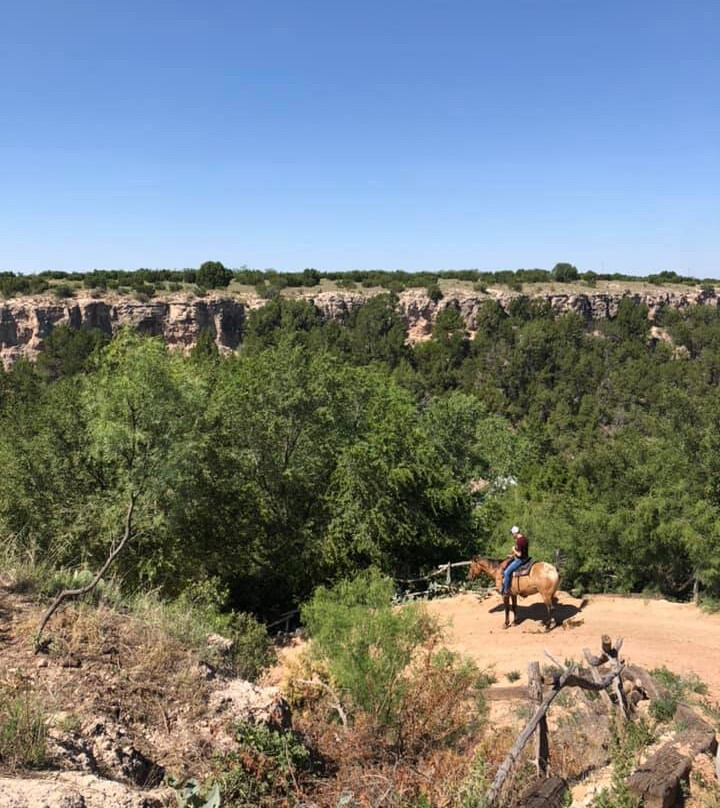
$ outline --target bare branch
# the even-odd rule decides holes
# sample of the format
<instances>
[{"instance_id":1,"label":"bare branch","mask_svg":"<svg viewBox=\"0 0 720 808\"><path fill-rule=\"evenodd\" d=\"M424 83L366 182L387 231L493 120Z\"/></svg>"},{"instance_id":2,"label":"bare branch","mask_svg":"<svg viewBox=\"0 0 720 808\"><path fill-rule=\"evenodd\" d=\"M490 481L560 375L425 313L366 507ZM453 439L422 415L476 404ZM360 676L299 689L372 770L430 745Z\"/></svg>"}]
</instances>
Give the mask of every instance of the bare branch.
<instances>
[{"instance_id":1,"label":"bare branch","mask_svg":"<svg viewBox=\"0 0 720 808\"><path fill-rule=\"evenodd\" d=\"M325 690L330 695L333 700L330 706L337 712L342 724L345 729L347 729L347 715L340 702L339 698L333 689L326 683L318 679L307 680L303 679L296 679L295 681L301 684L312 686L318 686Z\"/></svg>"},{"instance_id":2,"label":"bare branch","mask_svg":"<svg viewBox=\"0 0 720 808\"><path fill-rule=\"evenodd\" d=\"M41 648L41 639L44 628L54 613L64 601L81 597L94 589L117 557L122 551L130 538L132 531L132 517L139 492L132 492L126 515L124 533L122 539L110 553L100 569L89 584L79 588L62 590L43 616L38 628L35 639L35 648L36 654Z\"/></svg>"}]
</instances>

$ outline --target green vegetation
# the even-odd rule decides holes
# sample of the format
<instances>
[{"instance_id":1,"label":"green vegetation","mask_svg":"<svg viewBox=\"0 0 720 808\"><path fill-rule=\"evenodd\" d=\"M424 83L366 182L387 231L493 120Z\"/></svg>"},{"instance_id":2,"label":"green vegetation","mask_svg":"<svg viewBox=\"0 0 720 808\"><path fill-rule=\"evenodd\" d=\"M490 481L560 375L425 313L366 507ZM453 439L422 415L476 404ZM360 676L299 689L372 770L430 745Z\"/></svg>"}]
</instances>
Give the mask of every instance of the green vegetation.
<instances>
[{"instance_id":1,"label":"green vegetation","mask_svg":"<svg viewBox=\"0 0 720 808\"><path fill-rule=\"evenodd\" d=\"M0 376L0 533L5 544L50 567L96 570L121 530L130 495L137 494L133 537L116 570L127 593L149 585L171 600L208 585L228 594L222 605L269 620L307 599L318 584L331 584L374 565L391 577L413 577L436 564L507 551L509 524L520 523L531 537L533 556L547 559L562 551L564 587L592 591L658 591L675 598L688 597L697 578L705 598L720 596L720 404L720 312L710 306L660 312L656 319L668 340L651 339L646 308L626 297L615 315L592 334L579 314L557 315L544 302L519 297L506 311L490 299L478 309L473 339L458 310L451 305L440 312L429 340L411 347L392 292L375 295L342 319L326 322L311 301L278 297L248 315L238 354L222 359L208 331L189 357L168 352L160 341L125 331L109 342L97 331L54 330L35 365L22 361ZM318 273L307 269L303 282L314 284Z\"/></svg>"},{"instance_id":2,"label":"green vegetation","mask_svg":"<svg viewBox=\"0 0 720 808\"><path fill-rule=\"evenodd\" d=\"M395 610L390 607L394 588L392 581L383 577L376 570L370 570L348 581L341 581L332 591L321 586L303 608L302 617L313 641L313 649L326 663L333 680L354 706L362 710L380 725L390 725L396 721L402 708L409 683L402 675L410 663L416 648L429 640L438 630L419 605L413 604Z\"/></svg>"},{"instance_id":3,"label":"green vegetation","mask_svg":"<svg viewBox=\"0 0 720 808\"><path fill-rule=\"evenodd\" d=\"M695 675L684 677L672 672L664 667L652 670L651 673L660 686L660 695L651 704L649 710L652 717L660 723L668 723L675 715L679 702L688 698L691 694L706 695L708 691L708 686Z\"/></svg>"},{"instance_id":4,"label":"green vegetation","mask_svg":"<svg viewBox=\"0 0 720 808\"><path fill-rule=\"evenodd\" d=\"M504 270L484 272L475 269L422 272L369 270L333 271L322 272L311 267L297 272L279 272L273 269L227 268L219 261L206 261L198 268L181 269L94 270L85 272L47 271L32 275L24 275L6 271L0 273L0 298L53 291L60 297L71 297L76 289L132 291L135 295L152 297L157 290L179 291L185 285L196 284L198 289L227 288L231 282L244 286L254 287L261 296L271 299L287 288L312 288L324 281L334 282L338 288L383 288L395 294L407 288L425 289L435 302L443 298L438 281L464 281L473 283L477 291L485 291L489 285L503 285L520 292L523 284L579 282L594 287L598 281L631 282L643 281L657 285L680 284L701 285L709 292L718 284L714 279L696 279L670 270L641 277L618 273L581 272L571 263L559 263L551 270L533 269Z\"/></svg>"},{"instance_id":5,"label":"green vegetation","mask_svg":"<svg viewBox=\"0 0 720 808\"><path fill-rule=\"evenodd\" d=\"M11 768L33 768L42 765L46 759L45 743L47 735L47 720L43 709L29 685L26 681L18 681L15 685L3 683L0 689L0 762Z\"/></svg>"},{"instance_id":6,"label":"green vegetation","mask_svg":"<svg viewBox=\"0 0 720 808\"><path fill-rule=\"evenodd\" d=\"M645 721L641 719L634 722L628 722L620 728L612 722L610 729L611 733L610 753L613 769L610 787L601 790L593 801L593 808L637 808L640 804L640 799L630 792L627 783L627 778L633 769L643 749L651 743L653 738L651 733Z\"/></svg>"}]
</instances>

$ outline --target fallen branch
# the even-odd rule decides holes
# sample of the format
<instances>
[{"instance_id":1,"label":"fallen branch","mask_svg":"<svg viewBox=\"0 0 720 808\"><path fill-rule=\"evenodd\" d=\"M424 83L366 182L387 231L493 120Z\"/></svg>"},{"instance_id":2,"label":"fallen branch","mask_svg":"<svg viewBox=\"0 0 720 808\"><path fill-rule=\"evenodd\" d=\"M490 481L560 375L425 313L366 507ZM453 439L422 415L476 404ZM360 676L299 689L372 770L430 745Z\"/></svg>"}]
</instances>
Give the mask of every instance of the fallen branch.
<instances>
[{"instance_id":1,"label":"fallen branch","mask_svg":"<svg viewBox=\"0 0 720 808\"><path fill-rule=\"evenodd\" d=\"M132 518L138 495L137 491L131 494L125 521L125 528L123 536L119 543L111 552L100 569L89 584L79 588L62 590L43 616L38 628L35 639L35 652L38 653L42 648L41 637L46 625L54 613L65 600L76 599L92 591L97 585L103 576L124 548L129 540L132 532Z\"/></svg>"},{"instance_id":2,"label":"fallen branch","mask_svg":"<svg viewBox=\"0 0 720 808\"><path fill-rule=\"evenodd\" d=\"M301 684L312 686L318 686L325 690L331 697L334 701L330 705L338 714L339 717L344 728L347 729L347 715L343 708L337 695L333 689L326 683L318 679L307 680L303 679L296 679L295 681Z\"/></svg>"}]
</instances>

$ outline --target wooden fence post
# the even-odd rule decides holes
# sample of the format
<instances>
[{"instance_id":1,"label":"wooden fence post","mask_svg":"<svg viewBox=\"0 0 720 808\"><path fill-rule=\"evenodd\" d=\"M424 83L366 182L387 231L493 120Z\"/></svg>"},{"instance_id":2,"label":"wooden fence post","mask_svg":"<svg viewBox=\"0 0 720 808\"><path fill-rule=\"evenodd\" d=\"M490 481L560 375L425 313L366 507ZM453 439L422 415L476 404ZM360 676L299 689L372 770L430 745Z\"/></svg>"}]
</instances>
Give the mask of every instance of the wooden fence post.
<instances>
[{"instance_id":1,"label":"wooden fence post","mask_svg":"<svg viewBox=\"0 0 720 808\"><path fill-rule=\"evenodd\" d=\"M546 776L548 770L549 750L547 719L544 715L538 723L536 734L536 769L538 776ZM543 702L542 681L539 662L535 661L528 664L528 692L533 711Z\"/></svg>"}]
</instances>

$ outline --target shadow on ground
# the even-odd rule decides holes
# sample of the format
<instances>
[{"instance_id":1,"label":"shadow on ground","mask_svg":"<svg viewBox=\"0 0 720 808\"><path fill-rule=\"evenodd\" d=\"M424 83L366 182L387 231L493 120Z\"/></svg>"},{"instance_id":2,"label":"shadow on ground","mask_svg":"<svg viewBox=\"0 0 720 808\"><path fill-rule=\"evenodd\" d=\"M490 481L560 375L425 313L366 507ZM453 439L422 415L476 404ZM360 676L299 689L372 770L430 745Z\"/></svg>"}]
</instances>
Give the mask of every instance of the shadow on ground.
<instances>
[{"instance_id":1,"label":"shadow on ground","mask_svg":"<svg viewBox=\"0 0 720 808\"><path fill-rule=\"evenodd\" d=\"M519 625L526 621L536 621L543 624L547 618L547 611L543 603L534 603L524 606L518 601L517 610L517 620L516 625ZM553 615L558 626L564 622L576 616L588 603L587 599L583 599L578 605L560 602L555 603L553 609ZM497 604L488 611L491 613L504 613L504 605L502 602Z\"/></svg>"}]
</instances>

